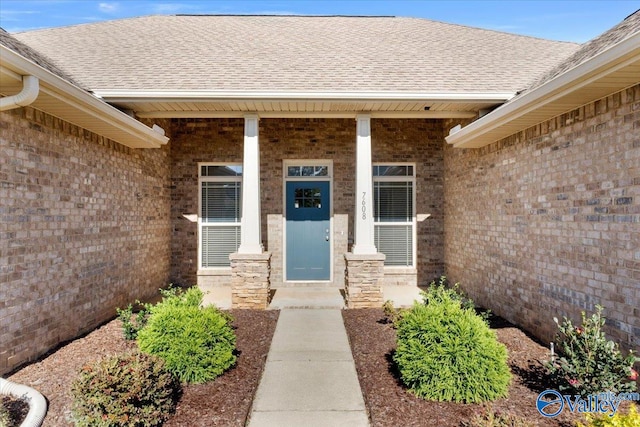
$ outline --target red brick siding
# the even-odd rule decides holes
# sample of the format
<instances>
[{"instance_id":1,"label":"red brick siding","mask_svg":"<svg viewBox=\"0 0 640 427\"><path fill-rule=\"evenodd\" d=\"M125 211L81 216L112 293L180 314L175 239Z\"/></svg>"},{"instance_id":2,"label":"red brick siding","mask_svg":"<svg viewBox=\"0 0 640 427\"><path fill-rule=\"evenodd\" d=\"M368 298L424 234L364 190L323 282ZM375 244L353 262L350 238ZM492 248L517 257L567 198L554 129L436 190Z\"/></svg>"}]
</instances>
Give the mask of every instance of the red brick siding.
<instances>
[{"instance_id":1,"label":"red brick siding","mask_svg":"<svg viewBox=\"0 0 640 427\"><path fill-rule=\"evenodd\" d=\"M568 316L578 321L581 310L593 311L595 303L605 306L609 334L627 347L640 348L640 86L636 86L560 116L481 149L455 149L447 146L445 153L445 255L447 276L461 284L478 303L522 326L548 342L556 332L553 317Z\"/></svg>"},{"instance_id":2,"label":"red brick siding","mask_svg":"<svg viewBox=\"0 0 640 427\"><path fill-rule=\"evenodd\" d=\"M133 150L31 108L23 108L0 114L0 325L0 373L6 372L27 361L115 316L115 307L150 296L167 283L169 272L169 148L153 150Z\"/></svg>"}]
</instances>

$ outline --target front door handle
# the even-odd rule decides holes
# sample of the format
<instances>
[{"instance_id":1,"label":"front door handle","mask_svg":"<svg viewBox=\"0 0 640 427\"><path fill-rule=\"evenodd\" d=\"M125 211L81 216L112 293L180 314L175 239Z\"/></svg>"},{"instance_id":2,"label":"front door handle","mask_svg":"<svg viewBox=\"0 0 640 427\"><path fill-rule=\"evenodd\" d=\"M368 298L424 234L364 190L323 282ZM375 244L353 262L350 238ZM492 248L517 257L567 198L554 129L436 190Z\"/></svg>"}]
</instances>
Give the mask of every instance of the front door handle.
<instances>
[{"instance_id":1,"label":"front door handle","mask_svg":"<svg viewBox=\"0 0 640 427\"><path fill-rule=\"evenodd\" d=\"M327 234L325 237L326 242L327 241L329 241L329 237Z\"/></svg>"}]
</instances>

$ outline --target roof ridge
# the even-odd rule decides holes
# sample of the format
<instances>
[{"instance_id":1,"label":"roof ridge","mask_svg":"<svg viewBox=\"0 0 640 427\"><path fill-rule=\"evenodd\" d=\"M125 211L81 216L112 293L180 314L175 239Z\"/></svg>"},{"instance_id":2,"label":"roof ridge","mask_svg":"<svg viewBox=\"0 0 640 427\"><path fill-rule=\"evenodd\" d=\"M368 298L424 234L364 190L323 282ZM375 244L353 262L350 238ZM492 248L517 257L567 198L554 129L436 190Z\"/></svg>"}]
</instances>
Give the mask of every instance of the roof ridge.
<instances>
[{"instance_id":1,"label":"roof ridge","mask_svg":"<svg viewBox=\"0 0 640 427\"><path fill-rule=\"evenodd\" d=\"M291 13L285 14L279 14L275 13L271 14L266 13L262 14L243 14L245 13L227 14L222 13L220 14L184 14L162 15L160 16L176 16L199 17L291 17L314 18L342 17L347 18L398 18L398 16L392 15L356 15L334 14L319 14L317 15L313 14L309 15L305 14L295 14Z\"/></svg>"}]
</instances>

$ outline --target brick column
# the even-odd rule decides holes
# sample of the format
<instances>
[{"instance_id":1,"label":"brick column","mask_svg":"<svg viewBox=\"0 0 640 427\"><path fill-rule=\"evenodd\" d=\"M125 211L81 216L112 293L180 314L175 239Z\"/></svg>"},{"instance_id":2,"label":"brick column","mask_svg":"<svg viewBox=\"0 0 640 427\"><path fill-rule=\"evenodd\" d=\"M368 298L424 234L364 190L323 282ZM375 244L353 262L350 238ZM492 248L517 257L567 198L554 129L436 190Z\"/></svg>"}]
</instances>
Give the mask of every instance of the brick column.
<instances>
[{"instance_id":1,"label":"brick column","mask_svg":"<svg viewBox=\"0 0 640 427\"><path fill-rule=\"evenodd\" d=\"M232 275L232 308L249 309L267 309L269 304L270 284L270 262L271 254L267 252L259 254L246 254L234 253L230 255Z\"/></svg>"},{"instance_id":2,"label":"brick column","mask_svg":"<svg viewBox=\"0 0 640 427\"><path fill-rule=\"evenodd\" d=\"M381 253L360 255L351 253L345 254L346 263L345 286L345 294L348 308L378 308L382 306L383 302L382 285L384 277L384 265L385 255Z\"/></svg>"}]
</instances>

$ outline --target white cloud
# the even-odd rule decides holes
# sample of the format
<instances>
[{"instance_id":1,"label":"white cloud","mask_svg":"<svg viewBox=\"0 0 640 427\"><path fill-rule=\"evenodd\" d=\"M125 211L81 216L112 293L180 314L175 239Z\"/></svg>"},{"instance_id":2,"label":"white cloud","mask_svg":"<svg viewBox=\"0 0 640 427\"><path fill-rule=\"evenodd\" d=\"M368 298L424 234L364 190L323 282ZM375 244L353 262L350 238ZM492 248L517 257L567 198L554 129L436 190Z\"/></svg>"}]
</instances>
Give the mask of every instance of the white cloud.
<instances>
[{"instance_id":1,"label":"white cloud","mask_svg":"<svg viewBox=\"0 0 640 427\"><path fill-rule=\"evenodd\" d=\"M117 3L110 3L102 2L104 3L99 3L98 7L101 12L106 13L116 13L119 8L119 4Z\"/></svg>"},{"instance_id":2,"label":"white cloud","mask_svg":"<svg viewBox=\"0 0 640 427\"><path fill-rule=\"evenodd\" d=\"M197 8L192 5L185 4L179 3L162 3L158 4L154 4L153 9L153 14L168 14L177 13L183 11L196 10Z\"/></svg>"},{"instance_id":3,"label":"white cloud","mask_svg":"<svg viewBox=\"0 0 640 427\"><path fill-rule=\"evenodd\" d=\"M24 19L22 16L25 15L29 15L41 13L39 11L29 10L4 10L0 9L0 21L6 22L11 21L20 21Z\"/></svg>"}]
</instances>

